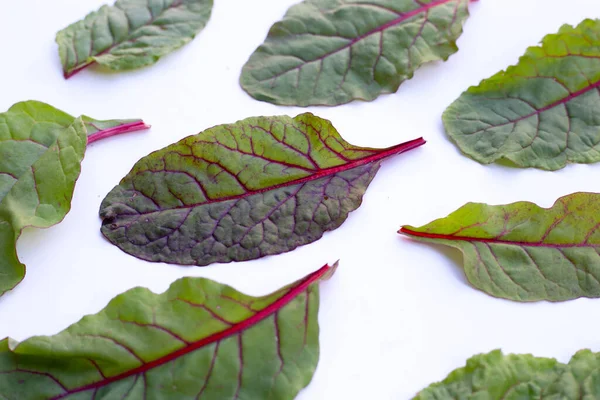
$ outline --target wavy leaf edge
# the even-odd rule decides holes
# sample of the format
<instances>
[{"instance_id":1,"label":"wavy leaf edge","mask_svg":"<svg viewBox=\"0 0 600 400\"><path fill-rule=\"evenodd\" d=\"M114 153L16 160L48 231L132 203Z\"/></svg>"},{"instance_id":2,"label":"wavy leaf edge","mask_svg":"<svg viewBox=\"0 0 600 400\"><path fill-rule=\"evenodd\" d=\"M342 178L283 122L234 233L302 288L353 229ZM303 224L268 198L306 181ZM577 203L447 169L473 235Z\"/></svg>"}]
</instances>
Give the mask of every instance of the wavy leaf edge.
<instances>
[{"instance_id":1,"label":"wavy leaf edge","mask_svg":"<svg viewBox=\"0 0 600 400\"><path fill-rule=\"evenodd\" d=\"M450 141L457 146L462 154L484 165L496 163L503 163L521 168L537 168L548 171L553 171L561 169L571 164L582 164L593 163L598 161L588 161L572 160L567 157L564 161L555 163L554 159L533 160L530 164L524 164L516 151L500 151L504 145L498 148L492 155L482 154L477 148L461 143L461 136L467 135L451 125L458 117L458 112L455 108L464 97L477 95L479 91L490 87L493 83L501 87L509 79L520 76L516 74L512 75L513 71L517 72L526 65L530 64L537 68L535 54L541 51L549 58L559 56L547 54L546 47L561 39L560 35L567 30L574 31L583 27L587 24L600 24L600 19L587 18L577 25L563 24L556 33L547 34L540 40L539 44L527 47L524 54L518 58L517 63L509 66L488 78L484 78L477 84L468 87L443 113L442 119L445 130ZM532 117L537 116L539 124L541 115L545 112L564 105L567 110L567 119L572 119L566 106L570 102L592 91L600 89L600 80L592 82L587 78L587 86L575 91L567 90L566 95L540 108L535 107L530 103L530 99L525 100L519 97L492 98L496 100L509 100L514 99L521 100L534 110L527 114L497 125L491 125L487 128L478 129L475 133L489 129L507 125L513 125L513 132L507 136L506 143L514 132L518 123ZM552 76L540 75L536 78L551 78L566 87L565 83ZM570 53L567 46L567 55L573 57L593 57L588 55ZM539 134L539 127L537 134L525 148L532 146L535 139ZM476 121L470 119L464 121ZM563 152L569 149L568 146Z\"/></svg>"},{"instance_id":2,"label":"wavy leaf edge","mask_svg":"<svg viewBox=\"0 0 600 400\"><path fill-rule=\"evenodd\" d=\"M276 294L283 289L289 289L280 297L273 302L250 317L225 329L193 342L185 343L183 347L138 367L113 376L102 376L102 380L75 388L68 388L59 382L55 380L64 390L62 394L55 396L50 400L59 400L80 393L91 390L96 390L132 376L149 371L210 344L223 340L252 327L283 308L314 284L329 280L337 271L339 260L331 265L327 264L303 278L281 289L264 296L254 297L259 300ZM15 355L25 356L29 354L25 351L19 351L22 343L26 344L29 340L50 338L50 336L35 336L22 342L17 341L8 337L0 341L0 351L8 351ZM183 281L202 281L215 282L206 278L183 277L173 282L167 290L161 293L149 292L156 296L167 295L171 289ZM106 305L97 315L128 296L138 290L149 290L142 287L135 287L117 296ZM66 328L63 332L85 320L85 315L81 320ZM223 284L223 288L236 290L229 286Z\"/></svg>"},{"instance_id":3,"label":"wavy leaf edge","mask_svg":"<svg viewBox=\"0 0 600 400\"><path fill-rule=\"evenodd\" d=\"M283 18L272 26L262 44L256 48L244 65L239 81L240 85L247 94L257 100L284 106L297 106L301 107L314 106L336 106L346 104L356 100L367 102L372 101L381 95L395 93L403 82L413 77L415 71L424 65L437 61L447 61L450 56L458 51L456 43L463 31L462 24L457 37L449 40L448 44L454 47L454 51L445 56L441 56L434 60L423 61L415 65L412 71L408 70L406 75L401 74L401 78L394 89L382 88L378 94L358 95L352 95L342 101L335 99L330 101L298 100L286 99L271 91L260 90L255 83L246 77L255 68L250 66L254 56L261 51L271 36L271 30L284 21L291 9L303 3L298 3L290 8ZM321 63L330 56L353 46L357 43L375 34L384 32L388 29L396 26L416 16L456 0L435 0L425 4L417 1L417 8L401 14L395 11L398 17L359 36L345 39L351 39L349 43L340 48L325 54L314 60L305 60L304 63L284 71L267 80L273 79L272 89L277 78L296 70L300 71L307 64L320 60ZM471 3L479 2L479 0L466 0L467 5ZM345 3L343 5L360 5L361 3ZM330 97L334 97L335 93L330 93ZM300 72L298 72L298 82L300 79ZM372 3L362 3L367 6ZM467 9L467 18L470 13ZM375 2L371 5L378 6ZM351 67L345 74L351 71ZM260 83L264 80L256 80ZM318 82L319 76L315 78Z\"/></svg>"},{"instance_id":4,"label":"wavy leaf edge","mask_svg":"<svg viewBox=\"0 0 600 400\"><path fill-rule=\"evenodd\" d=\"M490 205L483 203L467 203L443 218L437 219L420 227L403 226L398 233L406 235L418 241L444 245L459 250L463 256L463 269L471 286L494 297L523 302L546 301L554 302L571 300L579 298L600 298L600 219L597 211L600 207L600 194L587 192L576 192L557 199L551 207L545 208L531 202L523 201L502 205Z\"/></svg>"}]
</instances>

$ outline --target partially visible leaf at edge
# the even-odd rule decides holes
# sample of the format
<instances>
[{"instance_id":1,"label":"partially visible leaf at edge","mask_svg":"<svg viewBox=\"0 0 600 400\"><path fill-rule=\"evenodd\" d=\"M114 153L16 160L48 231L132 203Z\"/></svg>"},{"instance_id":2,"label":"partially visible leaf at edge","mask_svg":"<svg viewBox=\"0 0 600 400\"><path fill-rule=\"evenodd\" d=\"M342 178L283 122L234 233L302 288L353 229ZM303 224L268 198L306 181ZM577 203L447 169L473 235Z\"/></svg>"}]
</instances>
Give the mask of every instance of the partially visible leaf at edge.
<instances>
[{"instance_id":1,"label":"partially visible leaf at edge","mask_svg":"<svg viewBox=\"0 0 600 400\"><path fill-rule=\"evenodd\" d=\"M232 124L216 126L197 135L191 136L140 159L130 172L107 196L101 204L102 232L108 240L126 252L144 260L202 266L217 262L243 261L286 252L319 239L324 232L336 229L345 221L349 213L359 207L364 193L385 158L413 149L425 143L422 138L385 149L361 148L345 142L329 121L308 113L295 117L254 117Z\"/></svg>"},{"instance_id":2,"label":"partially visible leaf at edge","mask_svg":"<svg viewBox=\"0 0 600 400\"><path fill-rule=\"evenodd\" d=\"M447 133L464 154L483 164L488 164L505 158L520 167L532 167L548 170L561 169L569 163L592 163L600 161L600 97L598 91L600 84L600 20L588 20L575 27L565 25L555 34L546 36L539 47L530 47L517 64L483 81L476 87L471 87L444 112L443 119Z\"/></svg>"},{"instance_id":3,"label":"partially visible leaf at edge","mask_svg":"<svg viewBox=\"0 0 600 400\"><path fill-rule=\"evenodd\" d=\"M292 400L312 379L319 357L319 328L318 324L319 284L334 273L337 264L332 267L326 266L302 279L267 296L255 297L245 295L228 286L202 278L184 278L177 281L163 294L157 295L144 288L132 289L116 297L98 314L88 316L55 336L31 338L20 343L7 338L0 343L0 395L11 399L18 392L18 400L99 399L114 399L129 400L147 398L186 400L232 400L239 399Z\"/></svg>"},{"instance_id":4,"label":"partially visible leaf at edge","mask_svg":"<svg viewBox=\"0 0 600 400\"><path fill-rule=\"evenodd\" d=\"M415 70L425 63L438 60L446 60L457 51L456 41L462 32L462 26L468 15L469 0L368 0L364 1L306 0L289 10L282 20L272 27L264 43L252 55L244 67L240 79L241 86L253 97L260 100L282 105L340 105L356 99L371 101L381 94L396 92L400 84L413 76Z\"/></svg>"},{"instance_id":5,"label":"partially visible leaf at edge","mask_svg":"<svg viewBox=\"0 0 600 400\"><path fill-rule=\"evenodd\" d=\"M420 241L442 244L459 249L464 254L465 272L470 284L491 295L518 301L561 301L582 297L600 298L600 194L588 193L575 193L558 199L552 208L545 209L527 201L500 206L472 203L467 204L445 218L439 219L419 228L405 226L399 231Z\"/></svg>"},{"instance_id":6,"label":"partially visible leaf at edge","mask_svg":"<svg viewBox=\"0 0 600 400\"><path fill-rule=\"evenodd\" d=\"M94 63L100 64L114 70L128 70L154 64L163 56L181 47L192 40L205 26L210 17L213 4L213 0L167 0L163 1L141 0L118 0L113 7L103 6L97 11L89 14L84 20L77 22L58 32L56 39L65 77L69 77Z\"/></svg>"},{"instance_id":7,"label":"partially visible leaf at edge","mask_svg":"<svg viewBox=\"0 0 600 400\"><path fill-rule=\"evenodd\" d=\"M466 399L506 400L510 399L529 400L559 399L563 400L600 399L600 386L596 384L600 370L600 353L593 353L589 350L581 350L574 355L568 364L559 363L555 359L513 354L503 355L500 349L487 354L476 355L468 360L466 366L455 370L441 382L433 384L419 393L413 400L443 400Z\"/></svg>"},{"instance_id":8,"label":"partially visible leaf at edge","mask_svg":"<svg viewBox=\"0 0 600 400\"><path fill-rule=\"evenodd\" d=\"M16 251L16 243L23 229L27 227L47 228L60 222L69 211L75 183L80 173L80 164L84 155L86 143L117 134L145 128L145 124L138 120L97 121L88 117L75 118L49 105L34 100L15 104L6 113L0 113L0 295L13 288L22 280L25 274L25 267L18 259Z\"/></svg>"}]
</instances>

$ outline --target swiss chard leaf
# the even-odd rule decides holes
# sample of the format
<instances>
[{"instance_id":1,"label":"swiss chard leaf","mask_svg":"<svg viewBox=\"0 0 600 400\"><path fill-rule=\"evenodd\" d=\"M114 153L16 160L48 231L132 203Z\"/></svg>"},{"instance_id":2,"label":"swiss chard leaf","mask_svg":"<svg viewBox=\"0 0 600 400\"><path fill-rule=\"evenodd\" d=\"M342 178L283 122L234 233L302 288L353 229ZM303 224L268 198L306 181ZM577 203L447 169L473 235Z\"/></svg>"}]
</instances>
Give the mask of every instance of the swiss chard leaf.
<instances>
[{"instance_id":1,"label":"swiss chard leaf","mask_svg":"<svg viewBox=\"0 0 600 400\"><path fill-rule=\"evenodd\" d=\"M0 295L16 286L25 276L25 266L19 262L16 252L16 241L25 227L47 228L60 222L69 211L75 183L80 173L80 164L83 158L87 143L120 133L146 128L142 121L128 120L99 121L86 117L75 118L49 105L33 101L14 104L5 114L0 112Z\"/></svg>"},{"instance_id":2,"label":"swiss chard leaf","mask_svg":"<svg viewBox=\"0 0 600 400\"><path fill-rule=\"evenodd\" d=\"M132 170L107 196L102 203L100 213L103 220L102 231L106 238L126 252L144 260L203 266L217 262L243 261L288 251L319 239L325 231L334 230L344 222L350 212L359 207L364 193L385 158L417 147L425 143L422 138L385 149L358 148L344 141L329 121L308 113L295 117L258 117L212 128L153 153L139 161Z\"/></svg>"},{"instance_id":3,"label":"swiss chard leaf","mask_svg":"<svg viewBox=\"0 0 600 400\"><path fill-rule=\"evenodd\" d=\"M600 354L585 350L581 350L574 355L568 364L559 363L555 359L535 357L531 355L503 355L501 351L497 350L487 354L477 355L468 360L466 366L453 371L445 380L430 386L419 393L413 400L433 400L478 399L495 400L514 399L527 400L554 399L571 400L600 398L600 388L597 384L597 378L600 371Z\"/></svg>"},{"instance_id":4,"label":"swiss chard leaf","mask_svg":"<svg viewBox=\"0 0 600 400\"><path fill-rule=\"evenodd\" d=\"M493 206L477 203L469 203L448 216L419 228L404 225L400 232L421 241L441 244L459 249L464 255L466 277L473 286L491 295L518 301L536 301L540 300L561 301L582 297L600 297L600 194L588 193L576 193L558 199L552 208L545 209L527 201L500 206Z\"/></svg>"},{"instance_id":5,"label":"swiss chard leaf","mask_svg":"<svg viewBox=\"0 0 600 400\"><path fill-rule=\"evenodd\" d=\"M337 0L306 0L289 10L282 20L272 27L264 43L254 53L243 68L240 81L243 88L256 99L282 105L337 105L347 103L355 99L372 101L382 93L394 93L403 81L412 77L414 73L422 64L440 59L444 60L457 51L456 41L462 32L462 26L468 15L468 0L360 0L341 1Z\"/></svg>"},{"instance_id":6,"label":"swiss chard leaf","mask_svg":"<svg viewBox=\"0 0 600 400\"><path fill-rule=\"evenodd\" d=\"M600 86L600 20L586 20L576 27L564 25L558 33L546 36L543 40L541 46L529 48L517 64L470 88L446 110L443 116L444 125L449 136L466 155L483 164L488 164L504 158L521 167L533 167L548 170L556 170L564 167L569 163L590 163L600 161L600 123L598 117L600 110L600 98L597 91Z\"/></svg>"},{"instance_id":7,"label":"swiss chard leaf","mask_svg":"<svg viewBox=\"0 0 600 400\"><path fill-rule=\"evenodd\" d=\"M154 64L163 56L181 47L192 40L205 26L210 17L213 4L213 0L166 0L162 1L146 0L118 0L113 7L104 6L97 11L90 14L83 20L73 24L59 32L56 37L65 78L69 77L94 63L100 64L114 70L128 70Z\"/></svg>"},{"instance_id":8,"label":"swiss chard leaf","mask_svg":"<svg viewBox=\"0 0 600 400\"><path fill-rule=\"evenodd\" d=\"M247 296L227 286L202 278L184 278L175 282L165 293L158 295L142 288L133 289L114 298L106 308L97 314L88 316L55 336L31 338L21 343L6 339L0 343L0 394L8 398L17 393L20 400L47 399L143 399L151 392L151 398L187 400L259 399L290 400L311 381L319 358L319 328L318 323L319 283L333 274L335 267L326 266L301 280L264 297Z\"/></svg>"}]
</instances>

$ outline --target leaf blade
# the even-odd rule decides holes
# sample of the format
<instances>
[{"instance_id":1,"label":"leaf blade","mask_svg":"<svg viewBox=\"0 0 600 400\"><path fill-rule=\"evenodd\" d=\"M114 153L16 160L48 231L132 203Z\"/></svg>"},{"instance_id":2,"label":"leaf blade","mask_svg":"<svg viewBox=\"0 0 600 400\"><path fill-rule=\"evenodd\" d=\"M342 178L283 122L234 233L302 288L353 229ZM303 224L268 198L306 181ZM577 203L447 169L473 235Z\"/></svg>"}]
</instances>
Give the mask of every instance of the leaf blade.
<instances>
[{"instance_id":1,"label":"leaf blade","mask_svg":"<svg viewBox=\"0 0 600 400\"><path fill-rule=\"evenodd\" d=\"M282 105L335 105L344 104L356 99L371 101L383 93L394 93L403 81L412 77L415 70L422 64L437 60L445 60L458 50L455 42L462 32L462 24L468 15L468 0L432 0L418 3L387 1L339 2L327 0L307 0L289 9L282 21L273 25L265 41L251 56L241 72L240 83L243 89L256 99Z\"/></svg>"},{"instance_id":2,"label":"leaf blade","mask_svg":"<svg viewBox=\"0 0 600 400\"><path fill-rule=\"evenodd\" d=\"M46 228L61 222L69 211L76 181L80 173L80 165L88 142L116 134L146 128L142 121L130 120L98 121L87 117L75 118L47 104L35 101L28 101L15 104L6 113L0 113L0 235L3 239L0 251L0 295L13 288L25 277L25 267L18 259L16 252L16 243L23 229L27 227Z\"/></svg>"},{"instance_id":3,"label":"leaf blade","mask_svg":"<svg viewBox=\"0 0 600 400\"><path fill-rule=\"evenodd\" d=\"M474 395L496 400L515 397L523 399L538 399L541 395L545 398L577 399L582 398L597 398L600 394L597 387L586 383L598 371L600 359L598 354L587 350L581 350L574 355L568 364L563 364L554 359L549 358L535 357L529 354L515 354L503 355L499 349L490 353L477 355L469 359L465 367L454 370L448 377L441 382L435 383L419 393L413 400L442 400L458 398L469 398Z\"/></svg>"},{"instance_id":4,"label":"leaf blade","mask_svg":"<svg viewBox=\"0 0 600 400\"><path fill-rule=\"evenodd\" d=\"M15 244L23 229L28 226L45 228L60 222L69 210L75 182L80 172L80 163L83 158L86 143L85 128L81 120L75 120L65 128L49 122L33 122L30 115L15 110L0 114L0 119L6 128L2 133L0 144L3 161L0 164L0 171L9 178L0 183L0 221L4 227L2 236L13 234L11 239L4 242L0 266L2 278L0 282L0 295L13 288L24 278L25 266L17 260Z\"/></svg>"},{"instance_id":5,"label":"leaf blade","mask_svg":"<svg viewBox=\"0 0 600 400\"><path fill-rule=\"evenodd\" d=\"M167 147L140 160L126 177L107 196L101 206L102 232L107 239L124 251L144 260L203 266L215 262L243 261L288 251L319 239L325 231L336 229L361 202L362 195L384 159L422 145L424 141L419 139L385 149L360 148L345 142L330 122L307 113L293 119L288 117L251 118L228 125L217 126Z\"/></svg>"},{"instance_id":6,"label":"leaf blade","mask_svg":"<svg viewBox=\"0 0 600 400\"><path fill-rule=\"evenodd\" d=\"M230 287L202 278L183 278L173 284L167 292L157 295L141 288L133 289L112 300L106 308L96 315L88 316L55 336L31 338L21 343L0 342L0 381L7 390L19 388L24 400L40 395L39 388L48 390L45 398L59 399L77 395L88 397L99 394L108 398L123 394L123 398L135 398L149 390L171 398L184 399L235 398L235 394L248 397L253 392L260 398L292 399L312 378L318 358L318 285L335 271L335 265L324 267L291 285L263 297L247 296ZM255 365L238 370L233 363L240 353L244 362ZM10 374L16 374L21 381L27 375L28 385L20 384ZM254 348L261 351L262 357L250 358ZM255 379L268 371L274 379ZM101 338L100 342L91 342L92 338ZM179 378L187 371L190 377Z\"/></svg>"},{"instance_id":7,"label":"leaf blade","mask_svg":"<svg viewBox=\"0 0 600 400\"><path fill-rule=\"evenodd\" d=\"M447 217L419 228L405 226L399 231L420 241L442 244L459 249L465 257L465 272L470 283L475 287L493 296L519 301L563 301L581 297L600 297L600 248L598 232L600 221L597 217L597 209L600 205L600 196L592 193L577 193L559 198L552 208L544 209L532 203L520 202L502 206L490 206L483 204L469 203Z\"/></svg>"},{"instance_id":8,"label":"leaf blade","mask_svg":"<svg viewBox=\"0 0 600 400\"><path fill-rule=\"evenodd\" d=\"M564 25L557 34L546 35L540 46L528 48L517 64L468 89L445 111L443 119L447 134L463 153L480 163L487 164L503 159L508 160L520 167L532 167L547 170L561 169L570 163L591 163L599 160L595 138L599 133L593 117L594 111L600 109L600 103L595 95L600 83L600 57L597 53L597 47L600 43L600 20L588 20L575 27Z\"/></svg>"},{"instance_id":9,"label":"leaf blade","mask_svg":"<svg viewBox=\"0 0 600 400\"><path fill-rule=\"evenodd\" d=\"M156 63L163 56L170 53L188 43L204 28L210 17L213 4L212 0L168 0L160 4L151 1L143 2L132 0L118 0L113 7L104 6L86 16L84 20L77 22L58 32L56 38L65 78L70 77L91 65L97 63L114 70L126 70L138 68Z\"/></svg>"}]
</instances>

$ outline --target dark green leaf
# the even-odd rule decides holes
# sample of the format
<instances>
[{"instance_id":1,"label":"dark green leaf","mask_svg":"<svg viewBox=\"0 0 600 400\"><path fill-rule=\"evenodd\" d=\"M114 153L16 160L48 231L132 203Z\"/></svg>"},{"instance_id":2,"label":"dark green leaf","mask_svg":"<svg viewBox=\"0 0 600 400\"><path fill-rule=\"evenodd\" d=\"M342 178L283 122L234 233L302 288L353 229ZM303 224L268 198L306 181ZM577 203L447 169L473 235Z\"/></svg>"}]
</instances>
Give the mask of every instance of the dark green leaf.
<instances>
[{"instance_id":1,"label":"dark green leaf","mask_svg":"<svg viewBox=\"0 0 600 400\"><path fill-rule=\"evenodd\" d=\"M520 202L502 206L493 206L477 203L469 203L447 217L418 228L406 226L399 231L421 241L441 244L459 249L464 254L466 275L472 285L494 296L520 301L536 301L541 300L560 301L583 297L600 297L600 194L586 193L576 193L558 199L552 208L545 209L528 202Z\"/></svg>"},{"instance_id":2,"label":"dark green leaf","mask_svg":"<svg viewBox=\"0 0 600 400\"><path fill-rule=\"evenodd\" d=\"M413 400L465 400L469 399L502 400L578 400L587 399L591 400L600 398L600 387L597 382L600 371L600 354L585 350L577 352L567 364L562 364L553 359L535 357L531 355L503 355L501 351L497 350L487 354L477 355L467 361L467 365L454 371L443 381L432 385L419 393Z\"/></svg>"},{"instance_id":3,"label":"dark green leaf","mask_svg":"<svg viewBox=\"0 0 600 400\"><path fill-rule=\"evenodd\" d=\"M438 60L447 60L449 56L457 51L456 41L462 32L462 26L468 15L468 0L351 0L342 2L338 0L306 0L289 10L282 20L271 28L264 44L259 47L244 66L240 81L243 88L256 99L283 105L337 105L347 103L355 99L370 101L382 94L395 92L403 81L412 77L415 70L425 63Z\"/></svg>"},{"instance_id":4,"label":"dark green leaf","mask_svg":"<svg viewBox=\"0 0 600 400\"><path fill-rule=\"evenodd\" d=\"M518 64L481 82L479 86L470 88L444 112L443 120L447 133L463 153L483 164L488 164L504 158L521 167L533 167L548 170L561 169L569 163L591 163L600 161L600 97L598 91L600 84L600 20L586 20L576 27L564 25L557 34L548 35L544 38L541 46L529 48Z\"/></svg>"},{"instance_id":5,"label":"dark green leaf","mask_svg":"<svg viewBox=\"0 0 600 400\"><path fill-rule=\"evenodd\" d=\"M16 104L4 113L0 114L0 295L16 286L25 276L25 266L19 262L16 252L16 241L25 227L46 228L60 222L69 211L75 183L80 173L80 165L87 143L106 137L147 127L140 121L128 120L98 121L87 117L75 118L44 103L29 101Z\"/></svg>"},{"instance_id":6,"label":"dark green leaf","mask_svg":"<svg viewBox=\"0 0 600 400\"><path fill-rule=\"evenodd\" d=\"M425 144L422 138L385 149L375 149L352 146L343 140L330 122L307 113L296 117L258 117L212 128L153 153L139 161L128 175L104 199L100 212L103 221L102 232L108 240L126 252L144 260L203 266L216 262L242 261L285 252L319 239L325 231L334 230L344 222L350 212L359 207L364 193L385 158Z\"/></svg>"},{"instance_id":7,"label":"dark green leaf","mask_svg":"<svg viewBox=\"0 0 600 400\"><path fill-rule=\"evenodd\" d=\"M202 278L186 278L176 281L165 293L158 295L142 288L133 289L114 298L106 308L97 314L88 316L55 336L32 338L20 343L7 338L0 343L0 397L23 400L67 399L71 400L116 399L222 400L253 399L292 400L312 379L319 357L319 328L318 323L319 283L333 274L336 267L325 266L305 278L270 295L259 297L247 296L230 287Z\"/></svg>"},{"instance_id":8,"label":"dark green leaf","mask_svg":"<svg viewBox=\"0 0 600 400\"><path fill-rule=\"evenodd\" d=\"M104 6L97 11L90 14L83 20L73 24L59 32L56 38L63 67L65 79L94 63L100 64L114 70L129 70L153 64L163 56L181 47L192 40L204 27L210 17L213 4L213 0L118 0L113 7Z\"/></svg>"}]
</instances>

